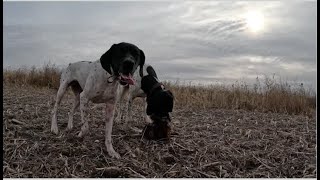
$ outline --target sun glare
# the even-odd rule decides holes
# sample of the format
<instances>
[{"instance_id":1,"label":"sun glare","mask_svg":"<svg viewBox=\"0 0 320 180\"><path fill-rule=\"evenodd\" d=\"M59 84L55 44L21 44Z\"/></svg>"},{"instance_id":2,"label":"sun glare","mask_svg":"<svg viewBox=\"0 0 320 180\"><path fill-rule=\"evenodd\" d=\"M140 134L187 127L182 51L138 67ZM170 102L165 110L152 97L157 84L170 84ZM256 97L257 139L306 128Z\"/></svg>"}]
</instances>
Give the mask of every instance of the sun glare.
<instances>
[{"instance_id":1,"label":"sun glare","mask_svg":"<svg viewBox=\"0 0 320 180\"><path fill-rule=\"evenodd\" d=\"M264 28L264 18L261 12L255 11L251 11L247 13L245 18L248 29L252 32L255 33L261 32Z\"/></svg>"}]
</instances>

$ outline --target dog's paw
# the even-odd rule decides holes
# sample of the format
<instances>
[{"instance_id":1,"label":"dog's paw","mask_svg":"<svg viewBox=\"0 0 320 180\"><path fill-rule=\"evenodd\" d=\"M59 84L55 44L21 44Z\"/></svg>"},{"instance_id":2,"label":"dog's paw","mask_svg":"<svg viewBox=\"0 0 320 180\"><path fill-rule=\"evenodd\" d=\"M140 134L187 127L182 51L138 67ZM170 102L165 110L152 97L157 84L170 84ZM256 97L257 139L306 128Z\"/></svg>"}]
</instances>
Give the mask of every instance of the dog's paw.
<instances>
[{"instance_id":1,"label":"dog's paw","mask_svg":"<svg viewBox=\"0 0 320 180\"><path fill-rule=\"evenodd\" d=\"M67 130L72 130L73 126L73 123L68 123L67 128Z\"/></svg>"},{"instance_id":2,"label":"dog's paw","mask_svg":"<svg viewBox=\"0 0 320 180\"><path fill-rule=\"evenodd\" d=\"M85 135L84 134L81 130L78 135L79 138L81 138Z\"/></svg>"},{"instance_id":3,"label":"dog's paw","mask_svg":"<svg viewBox=\"0 0 320 180\"><path fill-rule=\"evenodd\" d=\"M108 152L109 156L113 158L120 159L121 158L120 154L113 150L109 150Z\"/></svg>"},{"instance_id":4,"label":"dog's paw","mask_svg":"<svg viewBox=\"0 0 320 180\"><path fill-rule=\"evenodd\" d=\"M87 134L89 130L89 126L88 123L84 123L81 128L81 130L79 134L78 133L78 137L82 137L86 134Z\"/></svg>"},{"instance_id":5,"label":"dog's paw","mask_svg":"<svg viewBox=\"0 0 320 180\"><path fill-rule=\"evenodd\" d=\"M145 115L144 119L146 123L152 123L153 122L149 116L147 115Z\"/></svg>"},{"instance_id":6,"label":"dog's paw","mask_svg":"<svg viewBox=\"0 0 320 180\"><path fill-rule=\"evenodd\" d=\"M51 127L51 132L55 133L53 134L58 134L58 127L53 125Z\"/></svg>"}]
</instances>

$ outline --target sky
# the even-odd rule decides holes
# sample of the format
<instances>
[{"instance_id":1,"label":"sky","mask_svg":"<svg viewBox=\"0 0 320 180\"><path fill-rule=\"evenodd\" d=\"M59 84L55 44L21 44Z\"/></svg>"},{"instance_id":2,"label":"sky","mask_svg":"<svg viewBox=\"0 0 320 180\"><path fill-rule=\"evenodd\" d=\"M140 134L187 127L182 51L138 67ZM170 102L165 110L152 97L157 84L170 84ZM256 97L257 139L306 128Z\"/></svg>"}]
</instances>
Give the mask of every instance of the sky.
<instances>
[{"instance_id":1,"label":"sky","mask_svg":"<svg viewBox=\"0 0 320 180\"><path fill-rule=\"evenodd\" d=\"M3 2L3 9L4 33L3 31L4 68L11 68L37 66L42 66L48 62L61 66L78 61L95 61L115 43L124 42L133 43L143 50L146 56L146 63L151 64L156 70L161 80L167 80L208 84L215 83L231 83L240 80L250 83L255 81L256 77L280 77L290 83L303 83L316 89L317 57L316 47L317 29L317 1L311 1L150 1L134 1L126 2L122 1L104 2L65 2Z\"/></svg>"}]
</instances>

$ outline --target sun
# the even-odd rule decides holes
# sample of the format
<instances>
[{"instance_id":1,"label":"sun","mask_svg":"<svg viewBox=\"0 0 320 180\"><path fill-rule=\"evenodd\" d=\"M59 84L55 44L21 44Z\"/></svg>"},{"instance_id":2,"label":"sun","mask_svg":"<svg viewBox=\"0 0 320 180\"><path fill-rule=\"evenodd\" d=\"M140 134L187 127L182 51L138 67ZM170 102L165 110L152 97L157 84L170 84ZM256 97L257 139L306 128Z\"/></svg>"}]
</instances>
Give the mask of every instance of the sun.
<instances>
[{"instance_id":1,"label":"sun","mask_svg":"<svg viewBox=\"0 0 320 180\"><path fill-rule=\"evenodd\" d=\"M258 33L264 30L264 17L262 13L257 11L251 11L247 13L245 17L246 24L249 30L253 33Z\"/></svg>"}]
</instances>

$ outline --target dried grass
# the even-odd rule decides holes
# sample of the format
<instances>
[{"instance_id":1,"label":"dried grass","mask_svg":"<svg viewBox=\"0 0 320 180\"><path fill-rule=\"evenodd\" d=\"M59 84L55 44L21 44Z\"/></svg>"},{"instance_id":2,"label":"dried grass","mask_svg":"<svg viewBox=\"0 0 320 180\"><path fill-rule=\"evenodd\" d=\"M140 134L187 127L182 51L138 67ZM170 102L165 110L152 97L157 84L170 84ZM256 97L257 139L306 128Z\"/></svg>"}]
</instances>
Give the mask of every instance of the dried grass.
<instances>
[{"instance_id":1,"label":"dried grass","mask_svg":"<svg viewBox=\"0 0 320 180\"><path fill-rule=\"evenodd\" d=\"M183 86L178 82L174 83L170 82L165 82L167 88L173 91L175 98L175 104L180 105L187 106L188 108L197 109L226 108L224 109L242 109L251 111L299 114L310 116L315 115L316 101L316 94L310 90L305 88L302 83L299 88L294 88L286 82L284 82L280 79L276 79L274 76L271 78L266 76L263 80L257 78L255 83L251 89L245 82L236 82L230 87L223 85L219 85L197 86L193 85ZM6 84L12 84L21 86L30 85L37 87L47 87L55 89L58 89L61 70L58 69L55 65L47 64L41 68L23 69L11 70L5 69L3 82Z\"/></svg>"},{"instance_id":2,"label":"dried grass","mask_svg":"<svg viewBox=\"0 0 320 180\"><path fill-rule=\"evenodd\" d=\"M229 87L225 85L206 85L208 86L190 85L184 86L177 83L166 82L166 87L174 92L176 100L176 104L187 106L194 109L209 109L213 108L236 109L242 109L251 111L268 112L294 114L302 114L307 116L311 116L314 114L316 106L316 94L310 90L306 90L302 83L299 88L292 88L288 83L284 83L273 78L266 77L264 78L265 84L262 86L258 77L252 89L244 82L236 82Z\"/></svg>"},{"instance_id":3,"label":"dried grass","mask_svg":"<svg viewBox=\"0 0 320 180\"><path fill-rule=\"evenodd\" d=\"M35 66L31 67L31 69L27 68L9 69L4 69L3 75L3 80L4 84L13 84L23 86L27 85L31 85L37 87L47 87L55 89L59 89L59 83L61 71L59 68L52 64L49 63L40 68L36 68Z\"/></svg>"}]
</instances>

